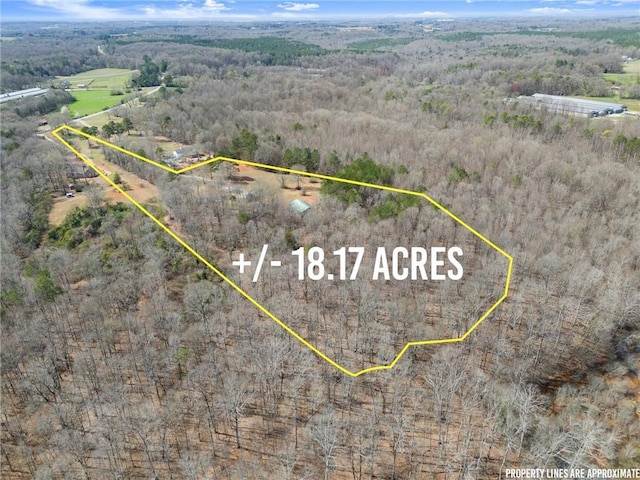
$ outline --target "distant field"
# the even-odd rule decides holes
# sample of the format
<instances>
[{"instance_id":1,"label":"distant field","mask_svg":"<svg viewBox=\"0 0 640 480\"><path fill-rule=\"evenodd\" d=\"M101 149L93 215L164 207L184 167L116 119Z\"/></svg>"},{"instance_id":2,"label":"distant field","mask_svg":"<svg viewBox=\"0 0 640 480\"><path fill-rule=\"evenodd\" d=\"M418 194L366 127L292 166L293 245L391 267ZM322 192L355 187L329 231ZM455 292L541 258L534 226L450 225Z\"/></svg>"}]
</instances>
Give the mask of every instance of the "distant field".
<instances>
[{"instance_id":1,"label":"distant field","mask_svg":"<svg viewBox=\"0 0 640 480\"><path fill-rule=\"evenodd\" d=\"M72 116L78 117L100 112L106 108L110 108L118 105L123 101L132 101L132 105L139 105L139 100L134 96L148 94L159 87L143 87L137 94L131 93L132 94L114 96L110 95L110 90L75 90L70 93L78 100L68 106ZM83 122L88 125L101 127L111 119L109 112L89 118Z\"/></svg>"},{"instance_id":2,"label":"distant field","mask_svg":"<svg viewBox=\"0 0 640 480\"><path fill-rule=\"evenodd\" d=\"M104 109L118 105L123 100L128 97L124 95L112 96L109 90L77 90L70 93L76 98L76 101L68 106L72 116L83 116L99 112Z\"/></svg>"},{"instance_id":3,"label":"distant field","mask_svg":"<svg viewBox=\"0 0 640 480\"><path fill-rule=\"evenodd\" d=\"M135 70L120 69L114 68L105 68L92 70L67 77L58 77L58 81L66 80L70 82L73 88L80 84L90 85L90 89L125 89Z\"/></svg>"},{"instance_id":4,"label":"distant field","mask_svg":"<svg viewBox=\"0 0 640 480\"><path fill-rule=\"evenodd\" d=\"M624 65L624 73L618 74L604 74L604 78L609 81L621 85L633 85L640 81L640 59L632 62L626 63Z\"/></svg>"},{"instance_id":5,"label":"distant field","mask_svg":"<svg viewBox=\"0 0 640 480\"><path fill-rule=\"evenodd\" d=\"M625 63L623 67L625 73L636 73L634 74L640 73L640 60L636 60L634 61Z\"/></svg>"}]
</instances>

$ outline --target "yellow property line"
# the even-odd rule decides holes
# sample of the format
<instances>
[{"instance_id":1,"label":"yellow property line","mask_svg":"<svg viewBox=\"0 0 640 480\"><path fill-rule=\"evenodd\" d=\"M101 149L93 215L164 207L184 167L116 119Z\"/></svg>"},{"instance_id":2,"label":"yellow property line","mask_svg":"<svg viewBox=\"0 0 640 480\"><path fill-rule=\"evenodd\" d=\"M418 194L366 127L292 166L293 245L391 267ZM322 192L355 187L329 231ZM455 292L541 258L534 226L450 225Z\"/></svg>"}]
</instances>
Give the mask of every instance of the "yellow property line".
<instances>
[{"instance_id":1,"label":"yellow property line","mask_svg":"<svg viewBox=\"0 0 640 480\"><path fill-rule=\"evenodd\" d=\"M369 372L392 369L409 348L415 346L463 342L505 299L508 294L514 258L424 193L411 191L390 187L306 172L220 156L177 170L129 151L123 148L69 126L64 125L52 131L53 136L57 139L67 148L81 159L100 176L182 246L212 271L226 282L260 311L266 315L305 346L331 365L347 375L356 377ZM454 338L408 342L389 364L370 367L356 372L352 372L336 362L310 343L259 303L183 240L104 174L88 159L70 144L58 133L63 130L67 130L133 157L171 173L178 175L214 162L223 161L305 176L325 180L329 180L382 190L422 197L509 260L504 293L462 336Z\"/></svg>"}]
</instances>

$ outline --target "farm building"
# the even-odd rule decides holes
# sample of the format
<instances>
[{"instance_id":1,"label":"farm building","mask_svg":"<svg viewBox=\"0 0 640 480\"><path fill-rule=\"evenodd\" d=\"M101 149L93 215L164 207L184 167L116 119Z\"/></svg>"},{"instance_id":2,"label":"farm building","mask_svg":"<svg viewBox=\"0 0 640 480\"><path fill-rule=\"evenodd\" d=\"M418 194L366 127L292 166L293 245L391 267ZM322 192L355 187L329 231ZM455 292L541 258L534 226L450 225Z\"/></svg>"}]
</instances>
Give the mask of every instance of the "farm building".
<instances>
[{"instance_id":1,"label":"farm building","mask_svg":"<svg viewBox=\"0 0 640 480\"><path fill-rule=\"evenodd\" d=\"M66 174L68 179L73 179L90 178L94 178L99 175L92 169L87 167L79 166L68 166Z\"/></svg>"},{"instance_id":2,"label":"farm building","mask_svg":"<svg viewBox=\"0 0 640 480\"><path fill-rule=\"evenodd\" d=\"M17 91L5 93L0 96L0 103L3 103L28 97L39 96L46 94L50 89L34 88Z\"/></svg>"},{"instance_id":3,"label":"farm building","mask_svg":"<svg viewBox=\"0 0 640 480\"><path fill-rule=\"evenodd\" d=\"M622 104L596 101L569 97L541 94L537 93L531 96L519 96L517 100L534 106L539 109L544 108L551 112L572 115L595 117L622 113L626 111L627 107Z\"/></svg>"}]
</instances>

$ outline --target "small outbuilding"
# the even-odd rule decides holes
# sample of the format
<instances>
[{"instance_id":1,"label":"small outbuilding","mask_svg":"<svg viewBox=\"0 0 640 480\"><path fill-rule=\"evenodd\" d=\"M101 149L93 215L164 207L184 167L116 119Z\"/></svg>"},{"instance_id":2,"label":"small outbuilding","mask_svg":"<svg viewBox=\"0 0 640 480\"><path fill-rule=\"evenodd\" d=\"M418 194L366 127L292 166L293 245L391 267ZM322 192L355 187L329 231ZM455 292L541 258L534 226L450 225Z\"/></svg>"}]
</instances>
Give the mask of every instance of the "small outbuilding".
<instances>
[{"instance_id":1,"label":"small outbuilding","mask_svg":"<svg viewBox=\"0 0 640 480\"><path fill-rule=\"evenodd\" d=\"M79 166L69 166L67 169L67 178L72 180L79 179L94 178L98 176L98 175L93 169L85 167Z\"/></svg>"},{"instance_id":2,"label":"small outbuilding","mask_svg":"<svg viewBox=\"0 0 640 480\"><path fill-rule=\"evenodd\" d=\"M310 209L311 209L311 205L304 201L303 200L295 199L290 203L290 207L296 214L301 215L303 214Z\"/></svg>"}]
</instances>

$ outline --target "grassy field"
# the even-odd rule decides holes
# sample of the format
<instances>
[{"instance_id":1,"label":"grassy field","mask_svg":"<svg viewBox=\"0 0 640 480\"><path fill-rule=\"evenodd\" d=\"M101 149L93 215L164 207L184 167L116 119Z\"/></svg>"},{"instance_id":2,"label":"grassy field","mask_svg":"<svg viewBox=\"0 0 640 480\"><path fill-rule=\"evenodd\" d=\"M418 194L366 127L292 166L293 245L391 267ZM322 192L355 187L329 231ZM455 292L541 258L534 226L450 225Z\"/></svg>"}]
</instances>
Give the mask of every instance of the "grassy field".
<instances>
[{"instance_id":1,"label":"grassy field","mask_svg":"<svg viewBox=\"0 0 640 480\"><path fill-rule=\"evenodd\" d=\"M95 126L100 128L111 120L115 120L120 121L109 113L111 112L103 112L103 113L88 118L83 120L80 124L76 123L71 125L80 128L86 125L91 126Z\"/></svg>"},{"instance_id":2,"label":"grassy field","mask_svg":"<svg viewBox=\"0 0 640 480\"><path fill-rule=\"evenodd\" d=\"M604 77L606 80L618 85L634 85L640 81L640 59L632 62L626 63L624 65L624 73L616 74L604 74Z\"/></svg>"},{"instance_id":3,"label":"grassy field","mask_svg":"<svg viewBox=\"0 0 640 480\"><path fill-rule=\"evenodd\" d=\"M123 100L129 97L125 95L111 95L109 90L78 90L70 92L77 100L68 106L72 116L83 116L99 112L104 109L118 105Z\"/></svg>"},{"instance_id":4,"label":"grassy field","mask_svg":"<svg viewBox=\"0 0 640 480\"><path fill-rule=\"evenodd\" d=\"M73 118L100 112L105 109L119 105L123 101L127 101L132 100L134 106L140 104L134 93L114 96L110 95L110 91L104 90L76 90L69 92L78 100L68 106ZM87 119L84 123L89 125L101 127L111 119L109 112ZM152 91L158 87L144 87L137 94L144 95Z\"/></svg>"},{"instance_id":5,"label":"grassy field","mask_svg":"<svg viewBox=\"0 0 640 480\"><path fill-rule=\"evenodd\" d=\"M135 70L120 69L114 68L105 68L103 69L96 69L74 75L67 77L57 77L59 81L68 80L71 84L73 88L80 84L90 85L91 89L125 89Z\"/></svg>"}]
</instances>

